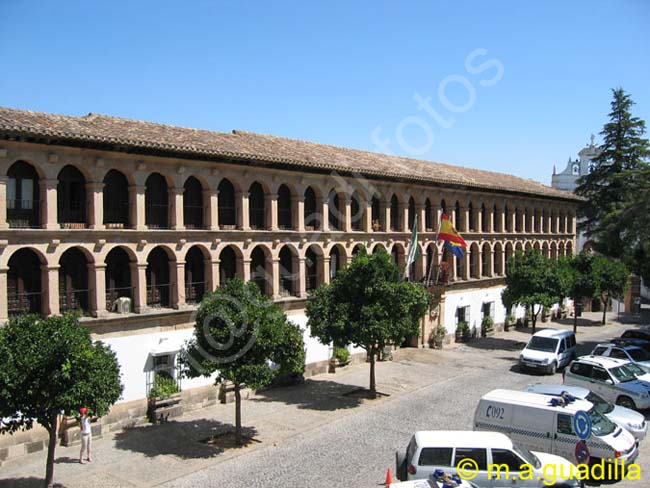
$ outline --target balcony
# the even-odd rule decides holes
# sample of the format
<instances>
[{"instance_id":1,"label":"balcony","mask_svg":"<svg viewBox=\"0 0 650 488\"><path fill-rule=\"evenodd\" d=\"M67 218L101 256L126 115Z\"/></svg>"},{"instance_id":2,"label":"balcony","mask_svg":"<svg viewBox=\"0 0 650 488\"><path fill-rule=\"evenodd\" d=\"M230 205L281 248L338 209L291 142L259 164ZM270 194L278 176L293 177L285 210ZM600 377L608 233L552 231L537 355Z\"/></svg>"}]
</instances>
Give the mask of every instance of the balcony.
<instances>
[{"instance_id":1,"label":"balcony","mask_svg":"<svg viewBox=\"0 0 650 488\"><path fill-rule=\"evenodd\" d=\"M131 299L131 303L133 303L133 287L117 287L115 288L110 288L106 290L106 307L107 311L112 312L117 312L117 299L124 297Z\"/></svg>"},{"instance_id":2,"label":"balcony","mask_svg":"<svg viewBox=\"0 0 650 488\"><path fill-rule=\"evenodd\" d=\"M39 228L39 215L40 201L36 200L27 200L7 199L7 221L10 228Z\"/></svg>"},{"instance_id":3,"label":"balcony","mask_svg":"<svg viewBox=\"0 0 650 488\"><path fill-rule=\"evenodd\" d=\"M41 314L42 309L41 306L42 292L31 292L15 293L9 292L7 298L9 315L18 315L28 313L32 313Z\"/></svg>"},{"instance_id":4,"label":"balcony","mask_svg":"<svg viewBox=\"0 0 650 488\"><path fill-rule=\"evenodd\" d=\"M185 300L187 304L195 304L200 303L205 293L205 282L191 282L185 284Z\"/></svg>"},{"instance_id":5,"label":"balcony","mask_svg":"<svg viewBox=\"0 0 650 488\"><path fill-rule=\"evenodd\" d=\"M184 224L185 228L190 229L200 229L204 228L203 215L203 207L201 206L183 205L184 220Z\"/></svg>"},{"instance_id":6,"label":"balcony","mask_svg":"<svg viewBox=\"0 0 650 488\"><path fill-rule=\"evenodd\" d=\"M89 312L89 302L90 290L86 289L68 289L60 292L59 301L59 307L61 313L76 311L81 311L84 316Z\"/></svg>"},{"instance_id":7,"label":"balcony","mask_svg":"<svg viewBox=\"0 0 650 488\"><path fill-rule=\"evenodd\" d=\"M171 284L159 284L155 285L151 285L147 286L147 306L154 308L169 308L171 305Z\"/></svg>"}]
</instances>

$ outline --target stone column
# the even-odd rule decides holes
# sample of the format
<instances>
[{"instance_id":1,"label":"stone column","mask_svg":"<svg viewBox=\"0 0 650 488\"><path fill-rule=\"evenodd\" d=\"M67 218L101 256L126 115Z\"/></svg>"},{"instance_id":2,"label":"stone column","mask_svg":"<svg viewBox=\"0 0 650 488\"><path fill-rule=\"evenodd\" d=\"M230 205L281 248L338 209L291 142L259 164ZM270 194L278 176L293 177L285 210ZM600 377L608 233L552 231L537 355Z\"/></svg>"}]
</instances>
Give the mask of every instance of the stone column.
<instances>
[{"instance_id":1,"label":"stone column","mask_svg":"<svg viewBox=\"0 0 650 488\"><path fill-rule=\"evenodd\" d=\"M8 267L0 267L0 290L4 291L0 293L0 325L8 320L8 283L7 276L9 269Z\"/></svg>"},{"instance_id":2,"label":"stone column","mask_svg":"<svg viewBox=\"0 0 650 488\"><path fill-rule=\"evenodd\" d=\"M307 298L306 284L305 261L305 257L298 257L298 264L299 272L297 273L298 279L298 296L301 298Z\"/></svg>"},{"instance_id":3,"label":"stone column","mask_svg":"<svg viewBox=\"0 0 650 488\"><path fill-rule=\"evenodd\" d=\"M251 280L251 266L252 260L250 259L244 259L242 260L243 272L243 282L247 282Z\"/></svg>"},{"instance_id":4,"label":"stone column","mask_svg":"<svg viewBox=\"0 0 650 488\"><path fill-rule=\"evenodd\" d=\"M185 296L185 261L169 261L170 273L170 301L173 308L178 309L186 305Z\"/></svg>"},{"instance_id":5,"label":"stone column","mask_svg":"<svg viewBox=\"0 0 650 488\"><path fill-rule=\"evenodd\" d=\"M0 229L6 229L9 227L7 221L7 198L6 189L7 177L3 175L4 176L0 176ZM0 315L0 321L2 318Z\"/></svg>"},{"instance_id":6,"label":"stone column","mask_svg":"<svg viewBox=\"0 0 650 488\"><path fill-rule=\"evenodd\" d=\"M39 181L40 188L42 228L53 230L60 228L58 221L57 196L57 191L58 179L43 179Z\"/></svg>"},{"instance_id":7,"label":"stone column","mask_svg":"<svg viewBox=\"0 0 650 488\"><path fill-rule=\"evenodd\" d=\"M106 263L88 263L88 268L90 295L90 310L93 317L102 318L108 315L106 300L105 274L106 268Z\"/></svg>"},{"instance_id":8,"label":"stone column","mask_svg":"<svg viewBox=\"0 0 650 488\"><path fill-rule=\"evenodd\" d=\"M206 189L208 190L203 190L203 199L205 211L204 214L205 225L208 230L212 230L214 231L219 230L218 213L218 190Z\"/></svg>"},{"instance_id":9,"label":"stone column","mask_svg":"<svg viewBox=\"0 0 650 488\"><path fill-rule=\"evenodd\" d=\"M278 300L281 298L280 293L280 258L272 258L272 300Z\"/></svg>"},{"instance_id":10,"label":"stone column","mask_svg":"<svg viewBox=\"0 0 650 488\"><path fill-rule=\"evenodd\" d=\"M415 207L415 212L417 216L418 220L418 227L417 229L420 234L426 231L426 216L425 205L421 204L422 203L417 203Z\"/></svg>"},{"instance_id":11,"label":"stone column","mask_svg":"<svg viewBox=\"0 0 650 488\"><path fill-rule=\"evenodd\" d=\"M383 207L384 213L384 229L382 229L386 232L390 232L392 228L391 213L391 201L389 197L384 203Z\"/></svg>"},{"instance_id":12,"label":"stone column","mask_svg":"<svg viewBox=\"0 0 650 488\"><path fill-rule=\"evenodd\" d=\"M209 284L210 291L216 290L219 286L220 260L206 260L205 263L206 268L205 273L206 278Z\"/></svg>"},{"instance_id":13,"label":"stone column","mask_svg":"<svg viewBox=\"0 0 650 488\"><path fill-rule=\"evenodd\" d=\"M133 301L134 299L133 308L136 313L144 313L148 310L147 299L147 286L146 275L147 263L130 263L131 269L132 286L134 286L133 295Z\"/></svg>"},{"instance_id":14,"label":"stone column","mask_svg":"<svg viewBox=\"0 0 650 488\"><path fill-rule=\"evenodd\" d=\"M331 257L323 255L323 283L325 284L329 284L330 282L330 258Z\"/></svg>"},{"instance_id":15,"label":"stone column","mask_svg":"<svg viewBox=\"0 0 650 488\"><path fill-rule=\"evenodd\" d=\"M362 220L361 230L367 233L372 231L372 200L360 202L360 206L363 205L364 209Z\"/></svg>"},{"instance_id":16,"label":"stone column","mask_svg":"<svg viewBox=\"0 0 650 488\"><path fill-rule=\"evenodd\" d=\"M236 195L236 213L236 217L237 227L242 230L250 230L249 213L249 192L238 192Z\"/></svg>"},{"instance_id":17,"label":"stone column","mask_svg":"<svg viewBox=\"0 0 650 488\"><path fill-rule=\"evenodd\" d=\"M265 197L265 208L266 210L265 227L273 231L278 231L278 198L277 194L267 194Z\"/></svg>"},{"instance_id":18,"label":"stone column","mask_svg":"<svg viewBox=\"0 0 650 488\"><path fill-rule=\"evenodd\" d=\"M43 294L42 307L44 315L60 315L59 290L59 265L47 265L41 265L41 279Z\"/></svg>"},{"instance_id":19,"label":"stone column","mask_svg":"<svg viewBox=\"0 0 650 488\"><path fill-rule=\"evenodd\" d=\"M103 221L103 194L104 182L92 182L86 184L86 188L88 205L88 223L90 229L104 229L105 227Z\"/></svg>"},{"instance_id":20,"label":"stone column","mask_svg":"<svg viewBox=\"0 0 650 488\"><path fill-rule=\"evenodd\" d=\"M169 189L169 201L171 202L170 215L170 228L174 230L185 230L184 221L183 197L184 189L185 188L179 187Z\"/></svg>"},{"instance_id":21,"label":"stone column","mask_svg":"<svg viewBox=\"0 0 650 488\"><path fill-rule=\"evenodd\" d=\"M340 212L343 220L341 227L344 232L352 232L352 220L351 201L351 197L346 194L340 194L339 197L339 203L343 208L343 212Z\"/></svg>"},{"instance_id":22,"label":"stone column","mask_svg":"<svg viewBox=\"0 0 650 488\"><path fill-rule=\"evenodd\" d=\"M406 233L410 232L409 227L412 223L409 220L409 211L407 202L399 202L399 211L402 218L401 227L400 231Z\"/></svg>"},{"instance_id":23,"label":"stone column","mask_svg":"<svg viewBox=\"0 0 650 488\"><path fill-rule=\"evenodd\" d=\"M300 232L305 232L304 217L304 195L297 196L293 195L291 201L292 199L292 228Z\"/></svg>"},{"instance_id":24,"label":"stone column","mask_svg":"<svg viewBox=\"0 0 650 488\"><path fill-rule=\"evenodd\" d=\"M132 229L139 230L146 230L145 215L145 207L146 203L145 196L145 185L131 185L129 188L129 218Z\"/></svg>"},{"instance_id":25,"label":"stone column","mask_svg":"<svg viewBox=\"0 0 650 488\"><path fill-rule=\"evenodd\" d=\"M319 199L322 215L321 229L326 232L329 231L329 197L326 196Z\"/></svg>"},{"instance_id":26,"label":"stone column","mask_svg":"<svg viewBox=\"0 0 650 488\"><path fill-rule=\"evenodd\" d=\"M460 209L463 221L463 232L469 232L470 227L469 216L469 207L467 206L461 206Z\"/></svg>"}]
</instances>

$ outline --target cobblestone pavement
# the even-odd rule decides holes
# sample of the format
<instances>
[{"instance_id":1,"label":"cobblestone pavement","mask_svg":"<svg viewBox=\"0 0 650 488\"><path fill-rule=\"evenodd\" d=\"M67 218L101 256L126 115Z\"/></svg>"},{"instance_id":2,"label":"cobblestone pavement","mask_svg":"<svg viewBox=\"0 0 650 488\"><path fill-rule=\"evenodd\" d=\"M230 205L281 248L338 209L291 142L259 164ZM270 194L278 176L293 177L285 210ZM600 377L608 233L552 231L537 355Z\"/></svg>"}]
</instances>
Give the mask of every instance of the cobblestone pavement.
<instances>
[{"instance_id":1,"label":"cobblestone pavement","mask_svg":"<svg viewBox=\"0 0 650 488\"><path fill-rule=\"evenodd\" d=\"M394 469L394 449L403 449L414 431L426 429L471 429L474 410L479 397L495 387L520 388L531 382L561 382L561 376L532 376L519 373L516 366L518 353L529 336L529 332L511 331L464 345L447 346L442 352L425 349L405 349L398 352L394 361L378 364L378 387L386 396L374 401L363 401L348 393L368 383L367 365L350 366L332 375L322 375L309 379L303 386L275 389L260 393L243 404L243 423L260 442L245 448L220 451L199 442L212 434L230 429L234 418L234 406L222 405L190 413L166 425L137 428L95 442L95 462L81 466L74 462L78 454L78 448L57 448L56 480L66 487L125 487L162 485L168 487L330 487L371 488L383 483L387 467ZM0 487L41 486L44 467L44 453L37 453L3 465L0 472ZM597 342L616 336L631 324L615 322L603 327L594 324L599 314L586 314L588 326L581 326L578 333L579 353L589 352ZM641 443L640 462L643 474L650 474L650 440ZM626 481L615 484L620 488L647 486L647 481ZM571 328L567 325L552 323L552 327Z\"/></svg>"}]
</instances>

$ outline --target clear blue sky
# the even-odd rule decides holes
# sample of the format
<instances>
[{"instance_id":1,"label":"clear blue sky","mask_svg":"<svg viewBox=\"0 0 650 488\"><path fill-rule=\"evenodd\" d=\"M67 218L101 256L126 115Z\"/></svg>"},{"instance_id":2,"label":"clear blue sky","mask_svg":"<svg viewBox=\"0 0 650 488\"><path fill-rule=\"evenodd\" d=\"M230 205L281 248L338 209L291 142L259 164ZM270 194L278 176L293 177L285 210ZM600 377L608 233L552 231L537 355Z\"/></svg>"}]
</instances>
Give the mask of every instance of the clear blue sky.
<instances>
[{"instance_id":1,"label":"clear blue sky","mask_svg":"<svg viewBox=\"0 0 650 488\"><path fill-rule=\"evenodd\" d=\"M633 112L650 123L650 2L646 1L438 1L248 1L0 0L0 106L76 115L92 112L221 131L239 129L371 150L381 150L375 140L388 140L385 147L397 154L515 174L549 183L554 163L559 169L604 126L613 87L623 86L637 103ZM428 110L419 110L413 95L432 98Z\"/></svg>"}]
</instances>

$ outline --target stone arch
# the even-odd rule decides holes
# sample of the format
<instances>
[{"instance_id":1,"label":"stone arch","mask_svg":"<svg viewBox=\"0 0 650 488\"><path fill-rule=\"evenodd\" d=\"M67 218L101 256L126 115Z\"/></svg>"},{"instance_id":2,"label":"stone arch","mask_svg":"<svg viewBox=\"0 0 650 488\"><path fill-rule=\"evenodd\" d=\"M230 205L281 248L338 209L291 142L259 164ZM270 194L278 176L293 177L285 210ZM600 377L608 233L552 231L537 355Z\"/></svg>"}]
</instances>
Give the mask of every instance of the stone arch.
<instances>
[{"instance_id":1,"label":"stone arch","mask_svg":"<svg viewBox=\"0 0 650 488\"><path fill-rule=\"evenodd\" d=\"M464 221L460 201L456 200L453 213L454 214L453 221L455 228L460 232L465 231L464 225Z\"/></svg>"},{"instance_id":2,"label":"stone arch","mask_svg":"<svg viewBox=\"0 0 650 488\"><path fill-rule=\"evenodd\" d=\"M548 258L550 257L549 253L550 251L549 247L548 242L543 242L541 249L541 250L542 255L546 258Z\"/></svg>"},{"instance_id":3,"label":"stone arch","mask_svg":"<svg viewBox=\"0 0 650 488\"><path fill-rule=\"evenodd\" d=\"M318 188L315 190L313 186L308 186L303 193L304 201L303 215L304 225L307 230L313 229L314 230L320 230L322 226L322 208L318 208L319 197Z\"/></svg>"},{"instance_id":4,"label":"stone arch","mask_svg":"<svg viewBox=\"0 0 650 488\"><path fill-rule=\"evenodd\" d=\"M103 222L106 227L110 229L121 228L128 228L130 224L129 214L130 210L129 187L129 181L126 175L117 169L111 169L104 174L103 181Z\"/></svg>"},{"instance_id":5,"label":"stone arch","mask_svg":"<svg viewBox=\"0 0 650 488\"><path fill-rule=\"evenodd\" d=\"M6 202L7 222L10 228L37 228L41 226L40 208L41 204L40 191L40 185L41 177L39 171L35 165L23 160L20 160L13 163L8 169L7 173L6 196Z\"/></svg>"},{"instance_id":6,"label":"stone arch","mask_svg":"<svg viewBox=\"0 0 650 488\"><path fill-rule=\"evenodd\" d=\"M480 268L479 264L480 260L479 247L477 243L471 243L469 251L469 277L477 280L480 276Z\"/></svg>"},{"instance_id":7,"label":"stone arch","mask_svg":"<svg viewBox=\"0 0 650 488\"><path fill-rule=\"evenodd\" d=\"M185 300L187 304L200 303L206 291L209 287L208 273L206 271L209 267L211 259L209 251L203 245L197 244L190 247L186 253L184 259L185 263L184 268Z\"/></svg>"},{"instance_id":8,"label":"stone arch","mask_svg":"<svg viewBox=\"0 0 650 488\"><path fill-rule=\"evenodd\" d=\"M248 188L249 198L249 225L251 229L266 229L269 227L267 221L266 195L268 194L264 185L258 181L254 181Z\"/></svg>"},{"instance_id":9,"label":"stone arch","mask_svg":"<svg viewBox=\"0 0 650 488\"><path fill-rule=\"evenodd\" d=\"M147 306L155 308L170 308L173 304L173 279L172 266L176 266L174 253L166 246L159 245L150 250L147 256L146 278L147 292Z\"/></svg>"},{"instance_id":10,"label":"stone arch","mask_svg":"<svg viewBox=\"0 0 650 488\"><path fill-rule=\"evenodd\" d=\"M504 259L503 255L504 251L503 250L503 246L500 242L496 242L494 246L493 255L493 268L494 274L501 277L504 273L503 259Z\"/></svg>"},{"instance_id":11,"label":"stone arch","mask_svg":"<svg viewBox=\"0 0 650 488\"><path fill-rule=\"evenodd\" d=\"M550 245L550 258L557 261L558 257L557 244L554 242L553 241Z\"/></svg>"},{"instance_id":12,"label":"stone arch","mask_svg":"<svg viewBox=\"0 0 650 488\"><path fill-rule=\"evenodd\" d=\"M505 246L505 258L506 272L507 270L509 265L513 257L514 257L515 251L513 244L511 242L507 242Z\"/></svg>"},{"instance_id":13,"label":"stone arch","mask_svg":"<svg viewBox=\"0 0 650 488\"><path fill-rule=\"evenodd\" d=\"M273 274L272 253L265 245L259 244L250 252L250 280L256 283L262 294L271 297L273 294Z\"/></svg>"},{"instance_id":14,"label":"stone arch","mask_svg":"<svg viewBox=\"0 0 650 488\"><path fill-rule=\"evenodd\" d=\"M229 178L224 178L219 182L218 189L218 220L221 229L234 229L237 224L237 215L236 192L235 186Z\"/></svg>"},{"instance_id":15,"label":"stone arch","mask_svg":"<svg viewBox=\"0 0 650 488\"><path fill-rule=\"evenodd\" d=\"M477 215L476 214L476 210L474 206L472 201L469 201L468 206L468 225L467 227L469 231L474 232L477 230L476 219Z\"/></svg>"},{"instance_id":16,"label":"stone arch","mask_svg":"<svg viewBox=\"0 0 650 488\"><path fill-rule=\"evenodd\" d=\"M376 242L372 247L371 254L376 254L374 253L379 252L382 250L385 252L387 252L387 250L384 244L379 242Z\"/></svg>"},{"instance_id":17,"label":"stone arch","mask_svg":"<svg viewBox=\"0 0 650 488\"><path fill-rule=\"evenodd\" d=\"M145 184L145 224L151 229L164 229L169 228L169 188L166 177L157 172L153 172L147 178Z\"/></svg>"},{"instance_id":18,"label":"stone arch","mask_svg":"<svg viewBox=\"0 0 650 488\"><path fill-rule=\"evenodd\" d=\"M62 228L74 228L85 227L87 223L87 215L86 208L87 204L86 189L86 178L80 169L75 166L68 164L63 167L58 174L57 179L57 220Z\"/></svg>"},{"instance_id":19,"label":"stone arch","mask_svg":"<svg viewBox=\"0 0 650 488\"><path fill-rule=\"evenodd\" d=\"M401 225L402 221L400 213L400 207L399 200L396 194L392 194L390 201L390 231L401 231L402 226Z\"/></svg>"},{"instance_id":20,"label":"stone arch","mask_svg":"<svg viewBox=\"0 0 650 488\"><path fill-rule=\"evenodd\" d=\"M205 228L204 209L203 193L204 188L199 179L194 176L189 176L185 181L183 187L183 206L184 226L189 229L200 229Z\"/></svg>"},{"instance_id":21,"label":"stone arch","mask_svg":"<svg viewBox=\"0 0 650 488\"><path fill-rule=\"evenodd\" d=\"M433 231L435 225L434 210L430 199L427 197L424 204L425 215L425 219L424 226L425 231Z\"/></svg>"},{"instance_id":22,"label":"stone arch","mask_svg":"<svg viewBox=\"0 0 650 488\"><path fill-rule=\"evenodd\" d=\"M565 256L567 256L569 257L573 255L573 245L571 241L567 241L566 245L565 246Z\"/></svg>"},{"instance_id":23,"label":"stone arch","mask_svg":"<svg viewBox=\"0 0 650 488\"><path fill-rule=\"evenodd\" d=\"M371 215L372 229L375 231L387 230L385 224L385 213L383 205L381 200L378 195L373 195L371 199Z\"/></svg>"},{"instance_id":24,"label":"stone arch","mask_svg":"<svg viewBox=\"0 0 650 488\"><path fill-rule=\"evenodd\" d=\"M339 244L334 244L329 250L329 255L330 267L329 265L330 273L330 280L334 278L339 271L344 268L347 264L347 255L344 247Z\"/></svg>"},{"instance_id":25,"label":"stone arch","mask_svg":"<svg viewBox=\"0 0 650 488\"><path fill-rule=\"evenodd\" d=\"M560 241L558 244L558 258L564 257L565 255L565 246L564 242Z\"/></svg>"},{"instance_id":26,"label":"stone arch","mask_svg":"<svg viewBox=\"0 0 650 488\"><path fill-rule=\"evenodd\" d=\"M290 229L294 228L293 204L295 192L292 192L291 187L287 184L283 183L278 187L277 194L277 217L278 227L281 229Z\"/></svg>"},{"instance_id":27,"label":"stone arch","mask_svg":"<svg viewBox=\"0 0 650 488\"><path fill-rule=\"evenodd\" d=\"M350 256L353 260L359 253L364 248L364 244L358 243L352 249Z\"/></svg>"},{"instance_id":28,"label":"stone arch","mask_svg":"<svg viewBox=\"0 0 650 488\"><path fill-rule=\"evenodd\" d=\"M281 247L278 254L279 260L279 291L281 297L297 296L299 293L299 279L300 271L298 268L298 254L295 248L288 244Z\"/></svg>"},{"instance_id":29,"label":"stone arch","mask_svg":"<svg viewBox=\"0 0 650 488\"><path fill-rule=\"evenodd\" d=\"M442 198L440 203L440 207L443 213L449 216L447 205L447 204L444 198Z\"/></svg>"},{"instance_id":30,"label":"stone arch","mask_svg":"<svg viewBox=\"0 0 650 488\"><path fill-rule=\"evenodd\" d=\"M351 229L354 231L362 231L364 226L365 214L364 210L366 206L364 200L356 190L351 196L350 204L351 208L350 214L351 222Z\"/></svg>"},{"instance_id":31,"label":"stone arch","mask_svg":"<svg viewBox=\"0 0 650 488\"><path fill-rule=\"evenodd\" d=\"M137 262L137 256L129 247L125 246L116 245L109 250L103 260L106 266L105 271L105 280L106 306L108 311L117 311L117 302L119 298L128 298L133 304L134 297L133 290L134 290L132 274L133 265ZM129 310L131 309L131 305L129 305Z\"/></svg>"},{"instance_id":32,"label":"stone arch","mask_svg":"<svg viewBox=\"0 0 650 488\"><path fill-rule=\"evenodd\" d=\"M405 267L406 254L404 246L400 242L395 242L392 247L390 255L392 260L401 268Z\"/></svg>"},{"instance_id":33,"label":"stone arch","mask_svg":"<svg viewBox=\"0 0 650 488\"><path fill-rule=\"evenodd\" d=\"M42 273L41 269L47 262L45 256L39 251L30 247L19 247L9 258L7 276L7 302L9 315L17 315L25 313L34 313L39 314L47 312L47 306L42 299L44 288L42 282Z\"/></svg>"},{"instance_id":34,"label":"stone arch","mask_svg":"<svg viewBox=\"0 0 650 488\"><path fill-rule=\"evenodd\" d=\"M416 214L416 206L415 199L411 195L408 200L408 213L407 211L408 219L407 226L409 231L413 231L413 226Z\"/></svg>"},{"instance_id":35,"label":"stone arch","mask_svg":"<svg viewBox=\"0 0 650 488\"><path fill-rule=\"evenodd\" d=\"M61 254L58 264L59 264L59 309L61 313L78 310L85 314L90 313L90 304L91 300L89 283L90 283L88 266L92 261L88 261L88 253L83 249L77 246L71 246Z\"/></svg>"},{"instance_id":36,"label":"stone arch","mask_svg":"<svg viewBox=\"0 0 650 488\"><path fill-rule=\"evenodd\" d=\"M329 230L342 231L345 229L345 195L339 192L333 187L328 194L328 212Z\"/></svg>"},{"instance_id":37,"label":"stone arch","mask_svg":"<svg viewBox=\"0 0 650 488\"><path fill-rule=\"evenodd\" d=\"M314 290L324 282L324 258L323 250L317 244L311 244L305 251L305 269L306 291L310 292Z\"/></svg>"},{"instance_id":38,"label":"stone arch","mask_svg":"<svg viewBox=\"0 0 650 488\"><path fill-rule=\"evenodd\" d=\"M492 249L489 243L485 242L481 248L481 277L489 277L493 276Z\"/></svg>"},{"instance_id":39,"label":"stone arch","mask_svg":"<svg viewBox=\"0 0 650 488\"><path fill-rule=\"evenodd\" d=\"M219 286L224 287L227 281L236 277L243 279L243 256L240 249L234 245L227 245L221 249L219 253Z\"/></svg>"}]
</instances>

